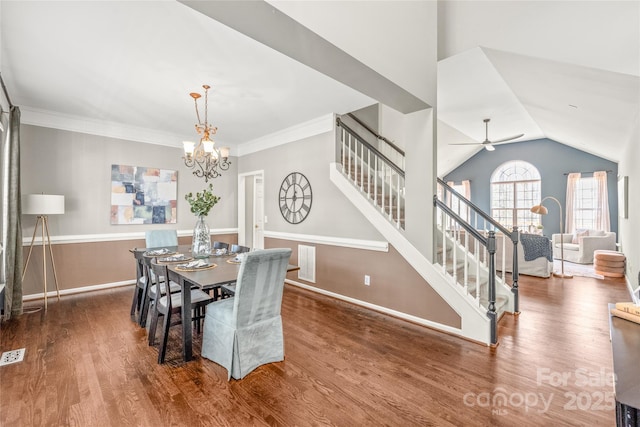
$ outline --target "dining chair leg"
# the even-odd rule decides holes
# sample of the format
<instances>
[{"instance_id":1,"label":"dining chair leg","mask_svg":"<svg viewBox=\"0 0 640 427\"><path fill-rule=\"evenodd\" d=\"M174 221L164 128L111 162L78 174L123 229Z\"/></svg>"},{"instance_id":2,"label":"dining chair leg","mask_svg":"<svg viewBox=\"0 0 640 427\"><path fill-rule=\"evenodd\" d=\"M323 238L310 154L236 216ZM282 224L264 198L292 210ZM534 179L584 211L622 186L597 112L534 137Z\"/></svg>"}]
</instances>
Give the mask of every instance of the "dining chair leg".
<instances>
[{"instance_id":1,"label":"dining chair leg","mask_svg":"<svg viewBox=\"0 0 640 427\"><path fill-rule=\"evenodd\" d=\"M141 327L145 327L148 316L149 309L150 305L150 300L148 296L148 291L146 287L143 291L142 296L141 306L139 312L139 317L138 322Z\"/></svg>"},{"instance_id":2,"label":"dining chair leg","mask_svg":"<svg viewBox=\"0 0 640 427\"><path fill-rule=\"evenodd\" d=\"M196 330L196 334L200 335L201 331L202 311L202 307L196 307L194 311L195 311L195 314L194 319L196 323L195 326Z\"/></svg>"},{"instance_id":3,"label":"dining chair leg","mask_svg":"<svg viewBox=\"0 0 640 427\"><path fill-rule=\"evenodd\" d=\"M140 289L136 283L134 290L133 298L131 306L131 311L130 315L135 317L135 314L138 308L140 299Z\"/></svg>"},{"instance_id":4,"label":"dining chair leg","mask_svg":"<svg viewBox=\"0 0 640 427\"><path fill-rule=\"evenodd\" d=\"M168 314L164 316L163 330L162 339L160 345L158 359L158 364L163 364L165 360L167 346L169 330L171 320L170 318L171 316L169 312Z\"/></svg>"},{"instance_id":5,"label":"dining chair leg","mask_svg":"<svg viewBox=\"0 0 640 427\"><path fill-rule=\"evenodd\" d=\"M159 313L155 310L154 309L152 316L151 323L149 329L148 336L149 346L153 346L155 343L155 338L157 327Z\"/></svg>"}]
</instances>

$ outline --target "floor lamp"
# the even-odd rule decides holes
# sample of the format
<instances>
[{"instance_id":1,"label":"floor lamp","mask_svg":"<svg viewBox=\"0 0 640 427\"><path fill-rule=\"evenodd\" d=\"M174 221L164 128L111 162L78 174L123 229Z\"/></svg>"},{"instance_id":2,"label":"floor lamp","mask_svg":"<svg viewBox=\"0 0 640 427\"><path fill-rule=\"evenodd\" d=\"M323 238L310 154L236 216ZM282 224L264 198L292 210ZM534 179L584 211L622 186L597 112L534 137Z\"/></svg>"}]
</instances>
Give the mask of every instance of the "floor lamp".
<instances>
[{"instance_id":1,"label":"floor lamp","mask_svg":"<svg viewBox=\"0 0 640 427\"><path fill-rule=\"evenodd\" d=\"M552 274L556 277L565 278L573 278L573 275L567 274L564 273L564 240L562 235L563 233L563 214L562 207L559 201L555 198L551 196L546 196L548 197L543 198L540 204L533 206L530 211L537 214L544 215L548 214L548 209L541 204L548 199L555 201L559 205L560 218L560 231L561 265L561 273L559 274L555 272Z\"/></svg>"},{"instance_id":2,"label":"floor lamp","mask_svg":"<svg viewBox=\"0 0 640 427\"><path fill-rule=\"evenodd\" d=\"M50 235L48 225L48 215L60 214L64 214L64 195L56 195L33 194L22 197L22 214L31 215L37 215L37 218L27 259L25 265L22 277L23 281L28 266L34 245L36 233L39 225L41 225L42 231L42 261L44 289L44 304L45 312L47 309L46 245L48 246L50 259L52 265L57 296L60 301L60 294L58 285L57 276L52 250ZM46 233L46 242L45 239L45 231Z\"/></svg>"}]
</instances>

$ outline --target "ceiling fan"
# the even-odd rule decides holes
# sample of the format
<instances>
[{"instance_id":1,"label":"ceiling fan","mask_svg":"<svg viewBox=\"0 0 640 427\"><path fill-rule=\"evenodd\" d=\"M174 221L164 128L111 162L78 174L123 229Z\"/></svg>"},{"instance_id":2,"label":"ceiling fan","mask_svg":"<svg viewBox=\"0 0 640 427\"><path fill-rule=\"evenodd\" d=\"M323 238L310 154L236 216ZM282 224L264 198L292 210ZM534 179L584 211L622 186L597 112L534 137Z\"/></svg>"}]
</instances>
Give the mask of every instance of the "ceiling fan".
<instances>
[{"instance_id":1,"label":"ceiling fan","mask_svg":"<svg viewBox=\"0 0 640 427\"><path fill-rule=\"evenodd\" d=\"M522 132L521 134L493 141L489 140L488 135L488 125L490 120L491 119L487 118L483 120L485 124L485 140L481 143L487 151L494 151L495 149L494 145L504 143L521 137L525 135ZM449 145L476 145L479 143L473 142L468 143L452 143Z\"/></svg>"}]
</instances>

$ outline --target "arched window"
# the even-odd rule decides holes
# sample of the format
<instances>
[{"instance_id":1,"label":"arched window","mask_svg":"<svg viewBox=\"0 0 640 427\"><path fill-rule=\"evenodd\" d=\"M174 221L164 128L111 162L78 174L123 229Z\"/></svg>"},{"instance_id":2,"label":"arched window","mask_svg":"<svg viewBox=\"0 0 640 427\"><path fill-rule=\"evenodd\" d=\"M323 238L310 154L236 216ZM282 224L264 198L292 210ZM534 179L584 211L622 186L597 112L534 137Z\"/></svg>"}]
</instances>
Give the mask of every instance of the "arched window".
<instances>
[{"instance_id":1,"label":"arched window","mask_svg":"<svg viewBox=\"0 0 640 427\"><path fill-rule=\"evenodd\" d=\"M491 177L491 216L508 229L517 226L522 231L528 231L530 227L537 227L541 222L540 216L529 211L531 207L540 203L541 197L541 178L538 169L529 163L518 160L505 162L495 170Z\"/></svg>"}]
</instances>

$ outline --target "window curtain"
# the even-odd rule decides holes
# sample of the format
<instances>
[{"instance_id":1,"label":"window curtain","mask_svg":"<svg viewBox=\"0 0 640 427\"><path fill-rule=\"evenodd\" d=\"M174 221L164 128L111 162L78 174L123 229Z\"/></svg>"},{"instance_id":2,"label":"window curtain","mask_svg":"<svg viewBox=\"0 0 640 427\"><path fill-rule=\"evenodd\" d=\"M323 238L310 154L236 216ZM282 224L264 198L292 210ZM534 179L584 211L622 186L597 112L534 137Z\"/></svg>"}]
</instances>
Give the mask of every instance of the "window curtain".
<instances>
[{"instance_id":1,"label":"window curtain","mask_svg":"<svg viewBox=\"0 0 640 427\"><path fill-rule=\"evenodd\" d=\"M451 193L450 191L446 191L446 198L445 202L448 207L451 207L452 201ZM455 184L454 181L447 181L446 183L450 188L454 188Z\"/></svg>"},{"instance_id":2,"label":"window curtain","mask_svg":"<svg viewBox=\"0 0 640 427\"><path fill-rule=\"evenodd\" d=\"M579 181L581 177L581 173L570 173L567 178L567 185L565 205L566 218L565 225L565 229L564 233L573 234L575 227L575 219L574 210L577 205L576 201L577 193L577 186Z\"/></svg>"},{"instance_id":3,"label":"window curtain","mask_svg":"<svg viewBox=\"0 0 640 427\"><path fill-rule=\"evenodd\" d=\"M463 194L466 199L470 200L471 196L470 181L468 180L464 180L462 181L463 191L464 189Z\"/></svg>"},{"instance_id":4,"label":"window curtain","mask_svg":"<svg viewBox=\"0 0 640 427\"><path fill-rule=\"evenodd\" d=\"M471 196L470 181L468 180L463 180L462 182L462 186L463 190L462 193L465 198L470 201L471 200ZM466 208L463 213L462 217L468 222L471 217L469 204L465 203Z\"/></svg>"},{"instance_id":5,"label":"window curtain","mask_svg":"<svg viewBox=\"0 0 640 427\"><path fill-rule=\"evenodd\" d=\"M607 184L607 175L606 171L594 171L595 188L597 197L596 216L595 229L598 230L608 232L610 231L610 219L609 204Z\"/></svg>"},{"instance_id":6,"label":"window curtain","mask_svg":"<svg viewBox=\"0 0 640 427\"><path fill-rule=\"evenodd\" d=\"M8 319L12 316L21 315L23 310L22 279L23 264L21 212L20 171L20 109L9 104L8 121L2 123L5 130L0 141L0 180L2 199L2 235L3 249L0 259L1 266L0 271L0 282L5 284L4 307L4 320ZM8 115L4 112L0 117L2 120Z\"/></svg>"}]
</instances>

